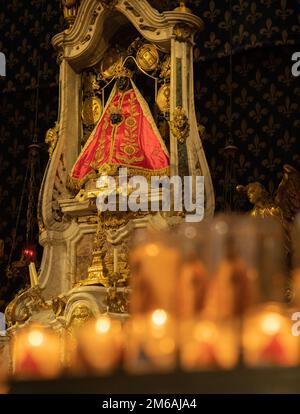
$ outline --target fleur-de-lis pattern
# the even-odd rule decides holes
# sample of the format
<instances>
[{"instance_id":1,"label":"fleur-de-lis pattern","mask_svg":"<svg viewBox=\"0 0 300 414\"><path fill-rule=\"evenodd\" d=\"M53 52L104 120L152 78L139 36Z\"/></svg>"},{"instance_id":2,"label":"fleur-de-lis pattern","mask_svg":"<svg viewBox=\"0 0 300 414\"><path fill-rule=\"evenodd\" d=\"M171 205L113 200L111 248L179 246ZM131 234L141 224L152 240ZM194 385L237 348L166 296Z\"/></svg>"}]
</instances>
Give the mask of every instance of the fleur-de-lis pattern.
<instances>
[{"instance_id":1,"label":"fleur-de-lis pattern","mask_svg":"<svg viewBox=\"0 0 300 414\"><path fill-rule=\"evenodd\" d=\"M228 0L188 0L186 5L203 19L206 28L196 36L195 59L195 88L197 120L206 127L206 135L203 142L213 178L218 211L225 208L224 186L228 186L224 150L231 129L232 137L237 149L234 160L233 176L230 184L233 190L236 183L246 184L251 181L261 181L270 192L275 190L281 178L282 164L289 163L300 169L300 78L294 78L291 73L291 54L300 49L300 0L232 0L233 12L231 17ZM0 273L0 310L21 286L19 280L9 282L4 275L4 268L7 261L13 237L25 174L29 146L34 134L37 75L40 66L39 80L40 86L38 120L38 132L39 142L43 142L45 132L57 120L58 100L58 67L51 41L52 36L63 30L63 19L59 0L11 0L0 7L0 51L5 53L7 58L7 77L0 80L0 208L1 212L0 235L5 241L5 255ZM25 240L27 188L17 238L17 248L14 259L19 259L20 250ZM172 10L180 3L176 0L148 0L160 10ZM248 210L246 200L233 192L233 210ZM231 84L229 61L232 23L233 81ZM45 167L47 160L47 151L41 153L41 171ZM230 107L229 94L232 89L232 111Z\"/></svg>"},{"instance_id":2,"label":"fleur-de-lis pattern","mask_svg":"<svg viewBox=\"0 0 300 414\"><path fill-rule=\"evenodd\" d=\"M57 118L58 102L58 67L56 61L56 54L51 45L51 36L63 30L63 20L58 0L49 2L42 0L14 0L7 2L1 2L0 11L0 51L5 53L7 60L7 78L0 78L0 210L2 215L0 225L0 238L5 240L5 257L0 260L0 310L4 310L5 305L19 289L24 287L24 281L19 278L7 279L5 271L13 239L16 232L16 225L27 164L28 156L28 146L32 141L35 130L35 117L38 77L39 80L38 140L42 145L46 130L51 127ZM16 236L16 249L12 260L18 260L26 239L26 213L28 198L28 185L25 190L21 214L21 218ZM42 148L40 169L37 173L41 175L45 168L48 157L47 150ZM37 242L38 234L35 235L33 242ZM37 226L35 222L36 233L38 233Z\"/></svg>"}]
</instances>

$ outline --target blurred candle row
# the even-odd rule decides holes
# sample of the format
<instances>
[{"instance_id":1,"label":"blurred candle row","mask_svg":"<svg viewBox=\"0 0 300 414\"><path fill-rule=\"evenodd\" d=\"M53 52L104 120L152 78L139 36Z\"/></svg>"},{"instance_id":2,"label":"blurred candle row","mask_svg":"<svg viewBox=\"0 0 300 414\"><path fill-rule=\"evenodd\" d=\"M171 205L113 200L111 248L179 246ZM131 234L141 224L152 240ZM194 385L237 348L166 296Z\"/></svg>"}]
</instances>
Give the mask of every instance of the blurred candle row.
<instances>
[{"instance_id":1,"label":"blurred candle row","mask_svg":"<svg viewBox=\"0 0 300 414\"><path fill-rule=\"evenodd\" d=\"M12 341L13 373L17 378L53 378L65 374L110 374L121 367L130 373L135 374L157 371L171 371L180 368L187 371L221 369L232 369L241 363L249 367L281 366L288 367L300 364L300 339L295 333L293 315L300 310L300 218L295 225L295 250L293 272L293 301L287 304L285 294L289 280L287 266L289 260L286 249L286 239L280 223L275 220L251 218L240 216L220 216L211 221L193 225L185 224L172 230L161 232L144 231L137 233L131 247L132 288L130 317L125 323L105 315L88 322L71 338L67 333L59 334L39 326L30 326L19 331Z\"/></svg>"}]
</instances>

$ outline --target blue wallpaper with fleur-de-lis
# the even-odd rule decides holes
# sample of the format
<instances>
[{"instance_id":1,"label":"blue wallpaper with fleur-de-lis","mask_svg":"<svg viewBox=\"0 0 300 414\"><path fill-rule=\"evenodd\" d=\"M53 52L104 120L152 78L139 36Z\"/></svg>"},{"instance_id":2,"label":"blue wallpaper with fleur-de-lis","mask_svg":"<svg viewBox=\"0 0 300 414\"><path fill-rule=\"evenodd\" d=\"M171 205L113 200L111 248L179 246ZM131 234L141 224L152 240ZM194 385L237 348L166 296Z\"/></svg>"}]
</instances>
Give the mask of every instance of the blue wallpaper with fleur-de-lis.
<instances>
[{"instance_id":1,"label":"blue wallpaper with fleur-de-lis","mask_svg":"<svg viewBox=\"0 0 300 414\"><path fill-rule=\"evenodd\" d=\"M235 184L257 180L262 182L271 193L275 191L281 178L283 163L290 163L300 170L300 78L294 78L291 73L291 56L296 51L300 51L300 0L195 0L191 0L186 3L205 22L205 30L196 37L195 58L195 83L196 105L198 121L207 128L204 144L214 183L218 211L228 207L228 188L231 193L230 206L233 210L245 210L249 207L244 199L234 192ZM33 138L35 121L37 73L39 68L40 85L38 115L38 141L43 142L45 131L56 121L58 106L58 68L55 54L51 45L52 36L63 29L63 19L58 0L12 0L8 1L0 0L0 51L5 53L7 58L7 77L0 79L0 236L5 242L5 255L0 266L0 309L22 284L20 280L7 280L4 272L15 231L28 154L27 148ZM27 189L16 239L17 248L14 255L16 260L25 241ZM228 163L223 152L230 133L237 150L228 176ZM175 9L179 2L174 0L150 0L152 4L161 10ZM230 83L230 43L233 47L232 66L232 113L229 99ZM47 160L47 153L41 149L41 172ZM233 11L231 20L230 3Z\"/></svg>"}]
</instances>

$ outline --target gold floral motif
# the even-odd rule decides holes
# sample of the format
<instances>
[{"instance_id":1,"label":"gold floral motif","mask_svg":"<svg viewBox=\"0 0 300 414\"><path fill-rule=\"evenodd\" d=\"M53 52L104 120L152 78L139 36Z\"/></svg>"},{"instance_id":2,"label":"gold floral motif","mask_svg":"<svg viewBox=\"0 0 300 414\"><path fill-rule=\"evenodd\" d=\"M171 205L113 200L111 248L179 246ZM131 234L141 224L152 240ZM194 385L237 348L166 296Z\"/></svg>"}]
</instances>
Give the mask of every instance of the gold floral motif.
<instances>
[{"instance_id":1,"label":"gold floral motif","mask_svg":"<svg viewBox=\"0 0 300 414\"><path fill-rule=\"evenodd\" d=\"M96 171L98 171L99 167L102 163L104 161L105 153L105 148L106 130L108 126L110 121L110 117L108 113L104 115L103 124L103 125L99 141L99 144L95 154L95 161L90 164L92 168Z\"/></svg>"},{"instance_id":2,"label":"gold floral motif","mask_svg":"<svg viewBox=\"0 0 300 414\"><path fill-rule=\"evenodd\" d=\"M120 148L124 155L117 153L116 156L119 161L130 165L130 164L138 162L142 162L144 159L144 154L138 157L134 155L139 152L140 148L138 141L138 120L139 114L137 106L137 102L133 94L130 92L129 104L130 112L128 117L125 122L125 129L124 134Z\"/></svg>"},{"instance_id":3,"label":"gold floral motif","mask_svg":"<svg viewBox=\"0 0 300 414\"><path fill-rule=\"evenodd\" d=\"M184 110L181 106L177 106L175 110L173 115L173 119L170 123L171 130L173 135L177 138L178 142L182 144L183 143L185 142L189 135L190 129L189 121L187 116Z\"/></svg>"}]
</instances>

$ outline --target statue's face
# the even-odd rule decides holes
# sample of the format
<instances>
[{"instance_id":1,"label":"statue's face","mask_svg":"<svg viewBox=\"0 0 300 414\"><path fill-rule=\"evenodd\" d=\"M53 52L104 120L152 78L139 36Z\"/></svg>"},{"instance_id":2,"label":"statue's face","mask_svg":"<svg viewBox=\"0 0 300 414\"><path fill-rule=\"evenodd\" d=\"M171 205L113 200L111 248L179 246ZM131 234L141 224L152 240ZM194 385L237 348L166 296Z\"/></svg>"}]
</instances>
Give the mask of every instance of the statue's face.
<instances>
[{"instance_id":1,"label":"statue's face","mask_svg":"<svg viewBox=\"0 0 300 414\"><path fill-rule=\"evenodd\" d=\"M257 203L262 197L263 193L263 187L258 183L252 183L254 184L249 184L247 191L247 194L250 202L253 204Z\"/></svg>"},{"instance_id":2,"label":"statue's face","mask_svg":"<svg viewBox=\"0 0 300 414\"><path fill-rule=\"evenodd\" d=\"M116 84L118 89L122 91L124 91L129 88L130 82L129 83L129 78L124 76L123 76L119 78L118 77Z\"/></svg>"},{"instance_id":3,"label":"statue's face","mask_svg":"<svg viewBox=\"0 0 300 414\"><path fill-rule=\"evenodd\" d=\"M182 115L180 115L177 120L178 127L181 129L183 129L185 127L186 121L185 117Z\"/></svg>"}]
</instances>

